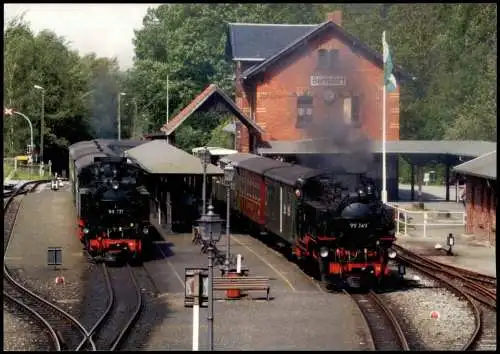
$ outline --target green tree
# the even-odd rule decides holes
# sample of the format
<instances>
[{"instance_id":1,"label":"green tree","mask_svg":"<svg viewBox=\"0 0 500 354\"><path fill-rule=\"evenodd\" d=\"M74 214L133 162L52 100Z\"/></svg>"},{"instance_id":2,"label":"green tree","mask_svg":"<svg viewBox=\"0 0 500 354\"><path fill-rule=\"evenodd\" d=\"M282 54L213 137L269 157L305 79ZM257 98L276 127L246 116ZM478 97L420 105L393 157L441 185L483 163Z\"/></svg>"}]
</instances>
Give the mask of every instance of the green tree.
<instances>
[{"instance_id":1,"label":"green tree","mask_svg":"<svg viewBox=\"0 0 500 354\"><path fill-rule=\"evenodd\" d=\"M150 105L150 111L145 113L156 130L165 123L166 109L165 99L166 91L166 76L169 75L169 106L172 117L178 112L212 82L232 95L234 88L232 64L226 59L227 22L287 23L319 23L325 19L318 12L318 6L313 4L167 4L154 9L149 9L143 21L144 28L135 31L135 63L130 78L130 90L134 91L141 106L158 96L154 105ZM177 141L183 141L182 137L193 131L198 131L198 127L178 134ZM207 127L205 121L198 121L201 126L200 131L205 131ZM183 124L194 125L190 119Z\"/></svg>"}]
</instances>

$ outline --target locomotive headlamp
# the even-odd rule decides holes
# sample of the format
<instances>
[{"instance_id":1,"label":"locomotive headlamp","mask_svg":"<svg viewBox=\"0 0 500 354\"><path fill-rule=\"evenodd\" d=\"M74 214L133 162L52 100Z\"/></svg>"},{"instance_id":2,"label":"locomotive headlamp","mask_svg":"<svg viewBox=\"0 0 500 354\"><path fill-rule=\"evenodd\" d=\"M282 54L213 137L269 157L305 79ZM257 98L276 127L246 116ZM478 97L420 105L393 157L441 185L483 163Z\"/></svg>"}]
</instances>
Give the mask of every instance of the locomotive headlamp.
<instances>
[{"instance_id":1,"label":"locomotive headlamp","mask_svg":"<svg viewBox=\"0 0 500 354\"><path fill-rule=\"evenodd\" d=\"M396 251L395 251L391 249L389 249L388 252L388 257L391 259L395 259L397 254Z\"/></svg>"},{"instance_id":2,"label":"locomotive headlamp","mask_svg":"<svg viewBox=\"0 0 500 354\"><path fill-rule=\"evenodd\" d=\"M112 188L115 190L117 190L119 186L119 185L118 181L112 181Z\"/></svg>"},{"instance_id":3,"label":"locomotive headlamp","mask_svg":"<svg viewBox=\"0 0 500 354\"><path fill-rule=\"evenodd\" d=\"M143 232L145 235L149 233L149 231L148 227L144 227L143 230Z\"/></svg>"},{"instance_id":4,"label":"locomotive headlamp","mask_svg":"<svg viewBox=\"0 0 500 354\"><path fill-rule=\"evenodd\" d=\"M114 168L112 172L113 176L116 177L117 175L117 170Z\"/></svg>"},{"instance_id":5,"label":"locomotive headlamp","mask_svg":"<svg viewBox=\"0 0 500 354\"><path fill-rule=\"evenodd\" d=\"M358 192L358 196L361 197L361 198L366 196L365 191L361 188L359 188L357 194Z\"/></svg>"},{"instance_id":6,"label":"locomotive headlamp","mask_svg":"<svg viewBox=\"0 0 500 354\"><path fill-rule=\"evenodd\" d=\"M118 228L118 231L122 232L121 231L123 230L121 226Z\"/></svg>"},{"instance_id":7,"label":"locomotive headlamp","mask_svg":"<svg viewBox=\"0 0 500 354\"><path fill-rule=\"evenodd\" d=\"M322 258L326 258L328 255L329 251L327 247L321 247L320 250L320 255Z\"/></svg>"},{"instance_id":8,"label":"locomotive headlamp","mask_svg":"<svg viewBox=\"0 0 500 354\"><path fill-rule=\"evenodd\" d=\"M130 223L130 227L134 227L134 223Z\"/></svg>"},{"instance_id":9,"label":"locomotive headlamp","mask_svg":"<svg viewBox=\"0 0 500 354\"><path fill-rule=\"evenodd\" d=\"M366 189L367 190L367 194L369 195L373 195L373 187L370 185L368 185Z\"/></svg>"},{"instance_id":10,"label":"locomotive headlamp","mask_svg":"<svg viewBox=\"0 0 500 354\"><path fill-rule=\"evenodd\" d=\"M301 197L301 193L300 189L296 189L295 194L297 198L300 198Z\"/></svg>"},{"instance_id":11,"label":"locomotive headlamp","mask_svg":"<svg viewBox=\"0 0 500 354\"><path fill-rule=\"evenodd\" d=\"M89 229L88 228L84 228L83 231L86 235L87 234L89 233Z\"/></svg>"}]
</instances>

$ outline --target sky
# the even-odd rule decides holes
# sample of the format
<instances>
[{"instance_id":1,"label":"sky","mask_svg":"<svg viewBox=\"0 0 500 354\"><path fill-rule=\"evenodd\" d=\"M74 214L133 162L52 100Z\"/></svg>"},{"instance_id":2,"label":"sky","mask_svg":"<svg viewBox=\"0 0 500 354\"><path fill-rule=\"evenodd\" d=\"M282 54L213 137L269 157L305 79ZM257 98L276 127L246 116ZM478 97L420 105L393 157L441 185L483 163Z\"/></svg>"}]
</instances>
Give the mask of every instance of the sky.
<instances>
[{"instance_id":1,"label":"sky","mask_svg":"<svg viewBox=\"0 0 500 354\"><path fill-rule=\"evenodd\" d=\"M122 70L132 67L134 52L132 41L134 37L134 29L142 28L142 20L146 13L148 7L156 7L161 4L4 4L4 23L15 16L25 12L24 19L30 23L32 29L37 33L42 30L47 29L51 30L59 36L65 37L70 43L71 48L79 51L81 55L92 52L104 57L117 57Z\"/></svg>"}]
</instances>

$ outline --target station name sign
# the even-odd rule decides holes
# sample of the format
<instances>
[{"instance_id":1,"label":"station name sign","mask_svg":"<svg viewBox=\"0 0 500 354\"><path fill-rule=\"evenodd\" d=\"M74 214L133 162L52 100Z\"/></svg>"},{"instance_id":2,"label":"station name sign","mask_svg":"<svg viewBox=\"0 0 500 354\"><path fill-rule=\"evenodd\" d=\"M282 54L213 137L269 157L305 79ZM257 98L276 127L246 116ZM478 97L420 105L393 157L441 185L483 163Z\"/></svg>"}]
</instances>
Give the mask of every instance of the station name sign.
<instances>
[{"instance_id":1,"label":"station name sign","mask_svg":"<svg viewBox=\"0 0 500 354\"><path fill-rule=\"evenodd\" d=\"M310 77L310 82L311 86L345 86L346 84L346 77L344 76L328 76L314 75Z\"/></svg>"}]
</instances>

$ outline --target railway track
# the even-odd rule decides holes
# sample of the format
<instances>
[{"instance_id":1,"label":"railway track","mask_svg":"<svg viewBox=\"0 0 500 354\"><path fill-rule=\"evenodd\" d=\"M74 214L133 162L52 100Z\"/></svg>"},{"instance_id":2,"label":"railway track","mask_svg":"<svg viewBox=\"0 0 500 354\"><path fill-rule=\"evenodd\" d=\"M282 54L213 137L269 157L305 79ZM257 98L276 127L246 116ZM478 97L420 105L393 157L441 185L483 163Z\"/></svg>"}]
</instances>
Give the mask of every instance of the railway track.
<instances>
[{"instance_id":1,"label":"railway track","mask_svg":"<svg viewBox=\"0 0 500 354\"><path fill-rule=\"evenodd\" d=\"M15 280L10 273L4 261L4 284L3 294L6 299L26 313L33 317L35 321L48 331L52 348L57 351L64 350L72 350L80 340L82 336L86 337L87 333L81 323L68 313L56 306ZM40 184L46 183L49 181L33 181L24 184L14 191L11 196L4 200L4 255L11 238L15 222L20 209L22 196L27 193L34 191Z\"/></svg>"},{"instance_id":2,"label":"railway track","mask_svg":"<svg viewBox=\"0 0 500 354\"><path fill-rule=\"evenodd\" d=\"M108 297L108 301L107 308L90 331L88 338L82 341L76 348L77 351L88 350L91 340L95 343L98 350L107 350L111 351L118 350L137 320L142 310L143 304L142 294L135 277L133 268L129 265L117 268L107 266L102 264L102 269L106 282Z\"/></svg>"},{"instance_id":3,"label":"railway track","mask_svg":"<svg viewBox=\"0 0 500 354\"><path fill-rule=\"evenodd\" d=\"M485 275L457 267L447 265L422 256L396 245L394 248L398 253L398 258L402 261L411 265L418 265L427 269L438 272L454 282L458 286L462 288L472 297L478 301L496 310L496 291L491 287L496 286L496 278Z\"/></svg>"},{"instance_id":4,"label":"railway track","mask_svg":"<svg viewBox=\"0 0 500 354\"><path fill-rule=\"evenodd\" d=\"M397 260L406 264L427 275L443 283L451 290L459 296L467 300L474 314L476 327L473 334L463 348L463 350L496 350L496 291L492 291L492 284L496 284L496 278L492 277L457 267L447 265L421 256L399 246L394 247L398 253Z\"/></svg>"},{"instance_id":5,"label":"railway track","mask_svg":"<svg viewBox=\"0 0 500 354\"><path fill-rule=\"evenodd\" d=\"M398 321L390 309L386 306L384 302L375 292L371 290L367 293L351 293L345 290L344 293L350 297L356 304L359 308L370 330L372 341L377 351L393 350L402 351L409 351L410 349L405 335Z\"/></svg>"}]
</instances>

